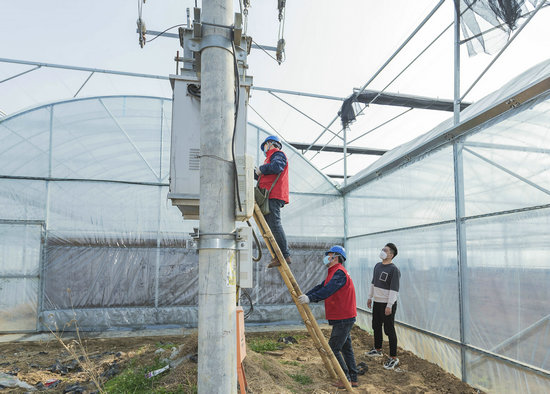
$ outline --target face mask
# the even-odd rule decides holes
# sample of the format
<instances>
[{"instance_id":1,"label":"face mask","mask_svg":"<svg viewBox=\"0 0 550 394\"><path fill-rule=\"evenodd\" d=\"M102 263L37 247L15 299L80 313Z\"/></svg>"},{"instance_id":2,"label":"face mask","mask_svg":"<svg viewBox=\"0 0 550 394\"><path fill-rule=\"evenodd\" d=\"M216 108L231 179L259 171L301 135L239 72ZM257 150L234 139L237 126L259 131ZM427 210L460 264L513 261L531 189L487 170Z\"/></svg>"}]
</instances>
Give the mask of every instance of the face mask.
<instances>
[{"instance_id":1,"label":"face mask","mask_svg":"<svg viewBox=\"0 0 550 394\"><path fill-rule=\"evenodd\" d=\"M324 265L326 265L330 264L330 256L326 255L323 260Z\"/></svg>"},{"instance_id":2,"label":"face mask","mask_svg":"<svg viewBox=\"0 0 550 394\"><path fill-rule=\"evenodd\" d=\"M385 259L388 257L386 252L382 250L381 251L379 255L380 259L384 260Z\"/></svg>"}]
</instances>

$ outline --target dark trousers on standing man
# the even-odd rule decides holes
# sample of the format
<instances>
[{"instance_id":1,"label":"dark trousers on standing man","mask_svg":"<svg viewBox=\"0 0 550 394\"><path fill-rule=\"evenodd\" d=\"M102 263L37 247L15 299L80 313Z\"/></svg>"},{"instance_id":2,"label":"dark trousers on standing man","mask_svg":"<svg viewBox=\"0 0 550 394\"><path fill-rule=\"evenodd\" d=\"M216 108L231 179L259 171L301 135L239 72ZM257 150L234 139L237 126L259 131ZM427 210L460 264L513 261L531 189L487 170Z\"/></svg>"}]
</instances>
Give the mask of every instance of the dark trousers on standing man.
<instances>
[{"instance_id":1,"label":"dark trousers on standing man","mask_svg":"<svg viewBox=\"0 0 550 394\"><path fill-rule=\"evenodd\" d=\"M384 328L384 333L388 336L390 352L390 357L396 357L397 349L397 337L394 325L394 319L397 307L397 303L394 303L392 307L392 313L389 315L385 315L386 303L373 302L372 317L372 326L374 333L374 347L377 349L381 349L383 340L382 331L382 324Z\"/></svg>"},{"instance_id":2,"label":"dark trousers on standing man","mask_svg":"<svg viewBox=\"0 0 550 394\"><path fill-rule=\"evenodd\" d=\"M353 382L357 381L357 370L351 338L351 330L355 322L356 318L349 318L351 319L337 320L329 320L329 324L332 325L332 332L329 341L329 345L348 379Z\"/></svg>"},{"instance_id":3,"label":"dark trousers on standing man","mask_svg":"<svg viewBox=\"0 0 550 394\"><path fill-rule=\"evenodd\" d=\"M286 235L282 226L281 219L280 211L282 207L284 207L285 203L283 200L275 199L269 199L269 203L270 213L265 216L266 221L269 226L272 233L282 253L285 258L290 255L287 242Z\"/></svg>"}]
</instances>

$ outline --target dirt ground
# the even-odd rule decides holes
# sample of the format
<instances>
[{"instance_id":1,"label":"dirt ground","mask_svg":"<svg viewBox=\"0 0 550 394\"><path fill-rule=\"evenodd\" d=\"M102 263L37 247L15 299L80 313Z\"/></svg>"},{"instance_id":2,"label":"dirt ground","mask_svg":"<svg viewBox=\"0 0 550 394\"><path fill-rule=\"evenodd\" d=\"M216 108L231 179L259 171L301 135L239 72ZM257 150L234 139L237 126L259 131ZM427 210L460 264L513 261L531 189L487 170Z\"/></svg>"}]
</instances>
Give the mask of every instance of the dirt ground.
<instances>
[{"instance_id":1,"label":"dirt ground","mask_svg":"<svg viewBox=\"0 0 550 394\"><path fill-rule=\"evenodd\" d=\"M196 392L196 373L197 333L187 335L164 337L138 337L99 339L90 338L81 340L89 361L89 365L78 342L67 339L63 340L70 348L64 348L59 341L0 343L0 371L44 391L55 393L92 393L97 391L91 379L91 373L102 384L120 374L128 367L145 367L170 361L173 366L154 380L149 388L144 386L140 392L189 393ZM346 392L333 387L319 355L305 331L247 333L247 356L244 367L248 383L248 393L329 393ZM399 348L398 355L400 363L396 370L387 371L381 366L386 357L371 359L364 354L372 347L372 338L367 332L355 327L352 333L353 343L357 363L365 362L369 370L359 377L358 393L475 393L479 392L437 366ZM261 353L252 351L251 344L277 342L281 348ZM26 393L29 389L15 388L4 388L1 393ZM277 341L282 337L294 337L298 343L286 345ZM330 336L330 329L323 329L326 336ZM387 342L383 353L388 354Z\"/></svg>"}]
</instances>

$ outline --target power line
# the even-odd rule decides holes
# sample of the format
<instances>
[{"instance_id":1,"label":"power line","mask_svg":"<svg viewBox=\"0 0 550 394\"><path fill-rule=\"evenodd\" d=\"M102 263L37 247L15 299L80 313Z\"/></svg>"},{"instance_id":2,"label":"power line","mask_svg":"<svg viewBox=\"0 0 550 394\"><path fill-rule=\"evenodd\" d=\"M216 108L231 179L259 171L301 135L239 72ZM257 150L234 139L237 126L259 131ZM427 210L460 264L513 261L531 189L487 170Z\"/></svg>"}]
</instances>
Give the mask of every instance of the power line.
<instances>
[{"instance_id":1,"label":"power line","mask_svg":"<svg viewBox=\"0 0 550 394\"><path fill-rule=\"evenodd\" d=\"M249 102L248 107L251 109L269 126L272 130L284 140L285 140L283 136L270 124L267 120L254 109L250 103Z\"/></svg>"}]
</instances>

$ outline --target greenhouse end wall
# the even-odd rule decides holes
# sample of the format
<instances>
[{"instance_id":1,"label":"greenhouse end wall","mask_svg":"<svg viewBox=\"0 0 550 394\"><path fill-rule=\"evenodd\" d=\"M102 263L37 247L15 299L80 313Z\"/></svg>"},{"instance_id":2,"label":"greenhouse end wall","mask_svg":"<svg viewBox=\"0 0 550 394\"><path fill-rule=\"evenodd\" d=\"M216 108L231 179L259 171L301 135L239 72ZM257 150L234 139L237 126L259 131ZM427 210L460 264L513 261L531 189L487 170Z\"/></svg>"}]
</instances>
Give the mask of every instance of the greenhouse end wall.
<instances>
[{"instance_id":1,"label":"greenhouse end wall","mask_svg":"<svg viewBox=\"0 0 550 394\"><path fill-rule=\"evenodd\" d=\"M371 316L366 306L374 266L378 261L379 250L388 242L396 243L399 251L394 261L402 273L396 317L399 345L439 365L476 387L489 392L547 392L550 385L550 246L550 149L550 83L547 91L463 133L459 138L434 148L393 170L378 176L345 194L349 212L354 214L347 217L349 269L356 284L360 326L371 330ZM463 203L464 210L456 209L457 203Z\"/></svg>"},{"instance_id":2,"label":"greenhouse end wall","mask_svg":"<svg viewBox=\"0 0 550 394\"><path fill-rule=\"evenodd\" d=\"M170 150L171 100L153 97L116 96L78 99L38 107L0 120L0 332L28 332L76 329L66 325L75 320L81 330L135 329L156 326L197 326L198 250L188 247L194 227L199 227L199 221L183 220L179 210L167 200ZM286 143L283 148L290 162L290 203L281 212L295 263L293 271L301 286L312 287L323 279L323 271L307 268L318 263L320 255L334 243L343 243L343 200L335 185ZM266 269L270 256L264 245L262 260L254 265L254 288L248 290L254 307L246 322L300 321L300 317L277 270ZM247 128L247 152L259 163L259 146L268 133L250 123ZM321 305L312 309L318 318L325 317Z\"/></svg>"}]
</instances>

